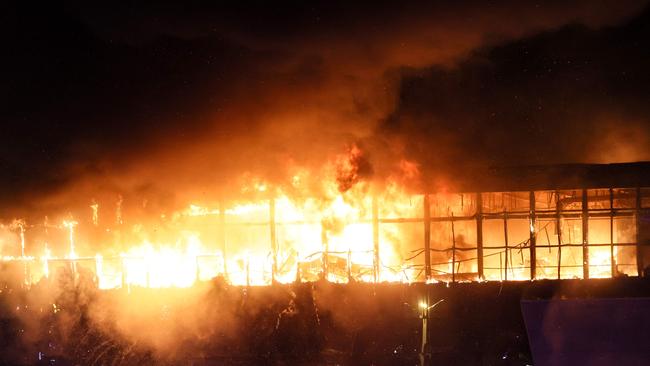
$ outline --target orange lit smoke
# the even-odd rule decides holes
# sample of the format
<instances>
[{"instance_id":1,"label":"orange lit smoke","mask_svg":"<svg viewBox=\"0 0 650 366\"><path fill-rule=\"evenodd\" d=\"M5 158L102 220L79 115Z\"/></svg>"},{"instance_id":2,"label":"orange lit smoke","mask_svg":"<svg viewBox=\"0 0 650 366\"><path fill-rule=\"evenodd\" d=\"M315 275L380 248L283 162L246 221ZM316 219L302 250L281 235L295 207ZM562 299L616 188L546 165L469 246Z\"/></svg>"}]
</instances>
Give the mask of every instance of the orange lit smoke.
<instances>
[{"instance_id":1,"label":"orange lit smoke","mask_svg":"<svg viewBox=\"0 0 650 366\"><path fill-rule=\"evenodd\" d=\"M224 201L211 205L192 202L182 209L140 222L126 217L121 196L112 204L102 206L96 201L89 202L87 218L67 218L57 225L46 220L41 224L30 224L18 219L2 229L2 260L23 263L26 285L49 279L59 271L68 270L77 275L90 274L100 289L132 287L185 287L220 276L234 285L268 285L274 282L313 281L323 278L331 282L372 281L407 282L477 280L476 242L475 194L443 193L431 194L425 204L424 195L409 191L406 187L419 178L418 164L404 160L400 161L393 174L382 186L371 180L372 169L360 148L353 144L345 154L338 156L322 169L328 178L319 180L315 191L311 170L296 167L287 186L275 186L258 177L247 177L241 191L249 198L244 202ZM554 220L539 220L533 225L529 219L512 217L505 228L505 220L484 220L483 227L485 280L530 280L530 258L526 242L531 234L537 236L537 278L572 278L582 276L581 248L563 248L562 273L558 274L555 262L558 257L558 248L543 249L543 245L580 243L579 220L561 219L559 231ZM611 258L619 258L619 247L600 246L591 248L589 256L590 277L611 277ZM519 193L483 194L483 215L498 214L501 206L517 211L520 202L526 202L529 192ZM590 220L589 243L610 243L610 220ZM423 247L425 209L430 204L431 277L425 276ZM630 242L633 237L618 219L614 230L619 242ZM503 244L504 230L508 232L509 249L491 250L490 246ZM45 228L45 235L30 237L30 229ZM537 197L541 202L553 200L551 195ZM562 196L572 200L570 191ZM92 251L98 241L101 249Z\"/></svg>"}]
</instances>

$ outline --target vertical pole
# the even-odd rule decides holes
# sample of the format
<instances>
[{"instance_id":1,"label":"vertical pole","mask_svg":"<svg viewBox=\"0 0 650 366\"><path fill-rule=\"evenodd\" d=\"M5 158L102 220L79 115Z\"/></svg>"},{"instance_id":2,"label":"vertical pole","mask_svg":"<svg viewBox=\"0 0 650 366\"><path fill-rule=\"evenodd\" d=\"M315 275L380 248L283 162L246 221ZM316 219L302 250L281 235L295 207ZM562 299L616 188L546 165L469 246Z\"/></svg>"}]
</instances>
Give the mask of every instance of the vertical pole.
<instances>
[{"instance_id":1,"label":"vertical pole","mask_svg":"<svg viewBox=\"0 0 650 366\"><path fill-rule=\"evenodd\" d=\"M617 266L614 253L614 215L615 215L613 199L613 190L611 187L609 190L610 216L610 255L611 273L611 277L615 277L617 272Z\"/></svg>"},{"instance_id":2,"label":"vertical pole","mask_svg":"<svg viewBox=\"0 0 650 366\"><path fill-rule=\"evenodd\" d=\"M534 191L529 191L530 227L530 234L529 238L530 248L530 279L533 280L536 278L536 233L535 229L536 221L535 195Z\"/></svg>"},{"instance_id":3,"label":"vertical pole","mask_svg":"<svg viewBox=\"0 0 650 366\"><path fill-rule=\"evenodd\" d=\"M422 311L422 316L421 314L422 322L422 337L420 355L419 353L420 359L420 366L426 366L426 360L428 344L428 327L429 305L430 301L429 294L429 290L427 287L427 293L426 300L423 304L419 304L419 306Z\"/></svg>"},{"instance_id":4,"label":"vertical pole","mask_svg":"<svg viewBox=\"0 0 650 366\"><path fill-rule=\"evenodd\" d=\"M322 271L323 279L328 280L328 253L329 251L327 234L326 229L326 225L324 219L321 222L321 233L322 255Z\"/></svg>"},{"instance_id":5,"label":"vertical pole","mask_svg":"<svg viewBox=\"0 0 650 366\"><path fill-rule=\"evenodd\" d=\"M373 262L374 272L373 270L375 284L380 278L380 268L379 245L379 227L378 210L377 197L373 195L372 204L372 214L373 236L373 250L374 256Z\"/></svg>"},{"instance_id":6,"label":"vertical pole","mask_svg":"<svg viewBox=\"0 0 650 366\"><path fill-rule=\"evenodd\" d=\"M503 280L503 269L502 254L503 253L499 252L499 266L500 280Z\"/></svg>"},{"instance_id":7,"label":"vertical pole","mask_svg":"<svg viewBox=\"0 0 650 366\"><path fill-rule=\"evenodd\" d=\"M77 222L71 221L67 224L67 225L69 229L69 239L70 255L69 253L71 269L76 282L77 276L77 266L76 259L77 257L75 248L74 233L74 227L76 223Z\"/></svg>"},{"instance_id":8,"label":"vertical pole","mask_svg":"<svg viewBox=\"0 0 650 366\"><path fill-rule=\"evenodd\" d=\"M431 277L430 247L430 232L431 228L430 213L430 202L429 195L425 193L423 205L424 207L423 211L424 215L424 248L425 276L425 280L428 281Z\"/></svg>"},{"instance_id":9,"label":"vertical pole","mask_svg":"<svg viewBox=\"0 0 650 366\"><path fill-rule=\"evenodd\" d=\"M456 260L456 242L455 235L454 220L454 216L452 211L451 215L451 219L452 239L452 283L455 282L455 276L456 270L455 266Z\"/></svg>"},{"instance_id":10,"label":"vertical pole","mask_svg":"<svg viewBox=\"0 0 650 366\"><path fill-rule=\"evenodd\" d=\"M249 287L250 287L251 284L250 279L250 262L248 257L247 257L245 262L246 278L246 286Z\"/></svg>"},{"instance_id":11,"label":"vertical pole","mask_svg":"<svg viewBox=\"0 0 650 366\"><path fill-rule=\"evenodd\" d=\"M21 258L25 258L25 234L24 225L22 222L18 224L20 230L21 248Z\"/></svg>"},{"instance_id":12,"label":"vertical pole","mask_svg":"<svg viewBox=\"0 0 650 366\"><path fill-rule=\"evenodd\" d=\"M121 285L122 289L125 289L127 280L126 279L127 275L126 272L126 268L123 257L120 258L121 274Z\"/></svg>"},{"instance_id":13,"label":"vertical pole","mask_svg":"<svg viewBox=\"0 0 650 366\"><path fill-rule=\"evenodd\" d=\"M588 280L589 276L589 259L588 236L588 193L587 189L582 189L582 237L583 259L583 278Z\"/></svg>"},{"instance_id":14,"label":"vertical pole","mask_svg":"<svg viewBox=\"0 0 650 366\"><path fill-rule=\"evenodd\" d=\"M20 232L21 246L21 259L23 266L23 286L27 286L31 284L29 273L28 263L25 256L25 235L24 224L21 222L19 225Z\"/></svg>"},{"instance_id":15,"label":"vertical pole","mask_svg":"<svg viewBox=\"0 0 650 366\"><path fill-rule=\"evenodd\" d=\"M103 279L103 259L101 255L97 254L95 257L95 274L97 287L101 289L103 284L102 277Z\"/></svg>"},{"instance_id":16,"label":"vertical pole","mask_svg":"<svg viewBox=\"0 0 650 366\"><path fill-rule=\"evenodd\" d=\"M46 256L44 260L44 274L45 278L49 280L49 259L47 255Z\"/></svg>"},{"instance_id":17,"label":"vertical pole","mask_svg":"<svg viewBox=\"0 0 650 366\"><path fill-rule=\"evenodd\" d=\"M641 206L642 200L641 191L640 187L636 187L636 206L635 214L636 222L636 256L637 272L639 277L644 276L644 271L643 252L641 244L641 240L640 229L642 224L641 221Z\"/></svg>"},{"instance_id":18,"label":"vertical pole","mask_svg":"<svg viewBox=\"0 0 650 366\"><path fill-rule=\"evenodd\" d=\"M272 283L276 282L277 270L277 256L278 252L276 236L275 207L275 201L272 197L269 202L270 228L270 238L272 254L272 265L271 272Z\"/></svg>"},{"instance_id":19,"label":"vertical pole","mask_svg":"<svg viewBox=\"0 0 650 366\"><path fill-rule=\"evenodd\" d=\"M509 257L508 236L508 225L507 216L507 212L504 208L503 216L504 224L504 234L505 256L505 266L504 268L505 276L504 278L507 282L508 278L508 265Z\"/></svg>"},{"instance_id":20,"label":"vertical pole","mask_svg":"<svg viewBox=\"0 0 650 366\"><path fill-rule=\"evenodd\" d=\"M43 227L44 225L45 243L45 251L44 272L45 276L49 281L49 256L48 243L49 239L48 224L48 219L46 215L44 221Z\"/></svg>"},{"instance_id":21,"label":"vertical pole","mask_svg":"<svg viewBox=\"0 0 650 366\"><path fill-rule=\"evenodd\" d=\"M483 240L482 209L482 195L479 191L476 195L476 222L477 244L477 255L478 277L480 281L484 280L484 267L483 244Z\"/></svg>"},{"instance_id":22,"label":"vertical pole","mask_svg":"<svg viewBox=\"0 0 650 366\"><path fill-rule=\"evenodd\" d=\"M561 213L562 209L561 204L560 195L559 191L555 190L556 198L556 225L557 235L558 251L557 274L557 279L561 279L561 269L562 247L562 241L561 218Z\"/></svg>"},{"instance_id":23,"label":"vertical pole","mask_svg":"<svg viewBox=\"0 0 650 366\"><path fill-rule=\"evenodd\" d=\"M347 271L348 283L351 283L352 281L352 276L351 272L352 270L352 266L351 249L348 249L347 258Z\"/></svg>"},{"instance_id":24,"label":"vertical pole","mask_svg":"<svg viewBox=\"0 0 650 366\"><path fill-rule=\"evenodd\" d=\"M299 254L297 251L296 256L297 260L296 265L296 275L295 282L297 283L301 283L300 263L299 258Z\"/></svg>"},{"instance_id":25,"label":"vertical pole","mask_svg":"<svg viewBox=\"0 0 650 366\"><path fill-rule=\"evenodd\" d=\"M226 242L226 223L225 206L223 202L220 202L219 207L219 235L218 239L219 241L219 246L222 252L223 266L223 274L225 279L228 280L228 274Z\"/></svg>"}]
</instances>

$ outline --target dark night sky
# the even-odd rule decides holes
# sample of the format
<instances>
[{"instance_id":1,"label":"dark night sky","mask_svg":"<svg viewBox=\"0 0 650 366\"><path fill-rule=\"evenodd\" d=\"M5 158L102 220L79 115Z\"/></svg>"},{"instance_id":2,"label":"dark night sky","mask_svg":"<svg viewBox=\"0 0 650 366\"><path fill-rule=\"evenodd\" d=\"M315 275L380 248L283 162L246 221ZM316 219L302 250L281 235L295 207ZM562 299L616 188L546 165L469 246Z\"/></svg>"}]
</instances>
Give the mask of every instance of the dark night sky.
<instances>
[{"instance_id":1,"label":"dark night sky","mask_svg":"<svg viewBox=\"0 0 650 366\"><path fill-rule=\"evenodd\" d=\"M339 2L270 4L263 2L179 2L175 5L157 1L116 5L111 2L21 2L2 5L0 22L3 53L0 77L0 217L48 207L53 208L103 194L146 195L160 197L160 205L225 187L234 178L246 173L281 184L294 166L317 168L352 142L363 148L376 177L389 175L403 158L418 163L425 183L457 165L480 166L650 160L650 8L642 1L501 2L461 1L425 5L415 2L368 4Z\"/></svg>"}]
</instances>

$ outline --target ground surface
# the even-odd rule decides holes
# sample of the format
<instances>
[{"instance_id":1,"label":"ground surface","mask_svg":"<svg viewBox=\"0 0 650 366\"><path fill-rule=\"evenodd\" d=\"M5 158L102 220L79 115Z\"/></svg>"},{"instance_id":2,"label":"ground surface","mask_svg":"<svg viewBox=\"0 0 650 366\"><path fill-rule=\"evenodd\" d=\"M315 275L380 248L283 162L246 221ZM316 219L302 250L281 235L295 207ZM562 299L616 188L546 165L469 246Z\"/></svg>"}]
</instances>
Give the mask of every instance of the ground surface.
<instances>
[{"instance_id":1,"label":"ground surface","mask_svg":"<svg viewBox=\"0 0 650 366\"><path fill-rule=\"evenodd\" d=\"M417 305L428 296L430 303L445 299L430 312L428 359L432 364L457 365L523 365L532 363L529 345L520 305L521 299L648 296L650 287L644 279L628 279L577 281L546 281L505 283L417 284L332 284L322 282L247 288L229 286L219 279L187 289L138 289L107 291L97 290L90 278L79 276L75 279L64 273L47 283L43 282L26 290L15 282L5 281L0 294L0 365L161 365L414 365L419 362L422 322Z\"/></svg>"}]
</instances>

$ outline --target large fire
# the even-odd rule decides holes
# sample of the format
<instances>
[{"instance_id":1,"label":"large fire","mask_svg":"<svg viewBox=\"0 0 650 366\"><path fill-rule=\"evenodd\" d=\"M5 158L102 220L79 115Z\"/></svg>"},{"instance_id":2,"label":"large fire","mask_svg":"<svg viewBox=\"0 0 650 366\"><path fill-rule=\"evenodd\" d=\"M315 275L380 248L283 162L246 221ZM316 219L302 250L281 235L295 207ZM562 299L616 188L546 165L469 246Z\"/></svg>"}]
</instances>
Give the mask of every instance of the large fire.
<instances>
[{"instance_id":1,"label":"large fire","mask_svg":"<svg viewBox=\"0 0 650 366\"><path fill-rule=\"evenodd\" d=\"M139 222L132 218L126 219L121 195L106 209L96 201L89 202L87 216L69 217L54 225L47 218L41 225L18 220L3 226L0 247L3 263L20 264L25 286L49 279L59 271L68 271L76 276L89 275L101 289L140 287L185 287L220 276L234 285L264 285L321 279L342 283L353 281L382 282L468 281L479 280L528 280L534 278L594 278L637 274L636 259L633 190L616 189L565 191L413 194L400 182L417 176L417 165L406 161L400 164L400 176L380 188L364 178L363 157L358 149L352 148L347 156L334 162L328 179L319 182L319 197L309 197L303 188L309 172L301 169L291 178L289 187L275 186L260 179L249 179L243 191L255 197L244 202L223 202L213 205L191 203L184 209Z\"/></svg>"},{"instance_id":2,"label":"large fire","mask_svg":"<svg viewBox=\"0 0 650 366\"><path fill-rule=\"evenodd\" d=\"M49 277L56 263L85 267L93 272L100 288L114 288L122 286L165 287L186 287L198 280L205 280L221 275L236 285L264 285L273 282L293 282L299 276L308 279L316 279L318 275L326 275L329 281L342 282L351 279L362 281L408 281L418 277L417 269L399 266L403 259L397 249L397 241L406 237L397 230L382 230L378 235L382 263L378 267L375 262L372 221L373 198L362 196L367 189L363 188L354 192L339 193L327 201L308 198L298 202L283 194L260 202L235 205L227 209L209 208L193 204L185 210L173 213L169 221L178 227L167 237L154 241L146 238L139 242L122 244L127 249L109 257L106 253L78 253L76 229L79 225L78 221L68 220L49 228L67 232L65 252L56 254L45 244L41 256L25 256L25 223L13 224L21 233L21 256L3 256L4 261L19 261L30 264L28 283ZM401 215L417 206L413 203L403 206L382 201L381 212L388 217ZM210 235L195 225L218 226L216 240L205 240ZM131 229L147 236L146 229L137 223ZM91 205L93 222L97 222L98 204ZM392 187L392 195L406 196ZM35 262L42 263L40 271L33 268Z\"/></svg>"}]
</instances>

